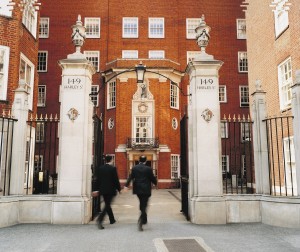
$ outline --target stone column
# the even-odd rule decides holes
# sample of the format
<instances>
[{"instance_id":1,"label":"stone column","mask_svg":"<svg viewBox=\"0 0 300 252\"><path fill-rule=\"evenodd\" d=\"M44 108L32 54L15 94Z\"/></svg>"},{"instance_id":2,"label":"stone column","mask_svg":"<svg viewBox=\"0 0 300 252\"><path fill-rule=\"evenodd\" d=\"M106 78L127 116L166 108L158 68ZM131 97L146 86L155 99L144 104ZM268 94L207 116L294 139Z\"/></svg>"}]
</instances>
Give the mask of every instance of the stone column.
<instances>
[{"instance_id":1,"label":"stone column","mask_svg":"<svg viewBox=\"0 0 300 252\"><path fill-rule=\"evenodd\" d=\"M268 156L267 137L266 124L265 120L267 116L266 107L266 93L261 88L261 84L258 79L256 82L256 91L252 94L253 98L253 103L251 109L251 116L253 120L253 141L254 157L255 175L256 193L261 194L270 194L270 188Z\"/></svg>"},{"instance_id":2,"label":"stone column","mask_svg":"<svg viewBox=\"0 0 300 252\"><path fill-rule=\"evenodd\" d=\"M222 61L216 60L205 52L205 48L208 44L210 28L205 24L203 16L200 26L196 28L197 36L197 42L201 49L200 56L188 64L186 71L190 77L190 87L191 99L188 110L189 114L188 130L189 138L189 163L190 215L192 222L198 224L226 224L226 204L223 195L221 159L220 115L219 92L219 70L223 63Z\"/></svg>"},{"instance_id":3,"label":"stone column","mask_svg":"<svg viewBox=\"0 0 300 252\"><path fill-rule=\"evenodd\" d=\"M295 153L296 176L297 186L297 194L299 197L300 193L300 70L296 70L296 79L295 83L292 87L292 112L294 117L293 122L294 141Z\"/></svg>"},{"instance_id":4,"label":"stone column","mask_svg":"<svg viewBox=\"0 0 300 252\"><path fill-rule=\"evenodd\" d=\"M26 156L27 127L28 111L28 93L25 87L24 81L20 81L19 87L15 90L15 94L14 101L12 107L12 116L18 120L14 125L14 134L12 146L12 157L13 157L11 166L10 189L10 195L23 195L24 189L25 164Z\"/></svg>"},{"instance_id":5,"label":"stone column","mask_svg":"<svg viewBox=\"0 0 300 252\"><path fill-rule=\"evenodd\" d=\"M84 28L79 17L75 26L73 26L73 41L76 47L76 53L68 55L67 59L60 60L59 64L62 69L62 82L60 88L60 100L61 104L60 108L59 143L58 172L57 194L64 197L63 202L58 198L53 207L53 223L86 223L89 221L91 212L91 185L92 145L93 120L92 122L93 105L89 95L91 91L92 75L96 72L91 62L87 60L84 55L80 52L80 47L83 43L84 33Z\"/></svg>"}]
</instances>

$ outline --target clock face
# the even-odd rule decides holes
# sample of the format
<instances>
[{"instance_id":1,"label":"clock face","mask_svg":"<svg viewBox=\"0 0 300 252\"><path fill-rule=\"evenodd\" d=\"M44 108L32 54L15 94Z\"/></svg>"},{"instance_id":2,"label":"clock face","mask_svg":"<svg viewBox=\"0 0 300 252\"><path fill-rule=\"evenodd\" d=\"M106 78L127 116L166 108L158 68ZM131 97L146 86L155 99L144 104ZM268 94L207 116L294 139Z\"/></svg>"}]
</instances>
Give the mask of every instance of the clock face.
<instances>
[{"instance_id":1,"label":"clock face","mask_svg":"<svg viewBox=\"0 0 300 252\"><path fill-rule=\"evenodd\" d=\"M148 108L148 105L145 103L140 103L138 106L138 108L139 112L143 113L147 112Z\"/></svg>"}]
</instances>

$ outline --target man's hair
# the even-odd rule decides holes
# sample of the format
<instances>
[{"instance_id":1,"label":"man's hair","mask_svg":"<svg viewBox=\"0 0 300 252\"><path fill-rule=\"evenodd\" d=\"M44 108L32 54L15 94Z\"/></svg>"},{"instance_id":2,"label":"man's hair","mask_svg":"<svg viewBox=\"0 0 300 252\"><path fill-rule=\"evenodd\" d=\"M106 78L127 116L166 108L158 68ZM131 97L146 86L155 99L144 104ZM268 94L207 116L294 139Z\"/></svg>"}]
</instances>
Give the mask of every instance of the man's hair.
<instances>
[{"instance_id":1,"label":"man's hair","mask_svg":"<svg viewBox=\"0 0 300 252\"><path fill-rule=\"evenodd\" d=\"M140 155L139 162L144 163L148 160L147 159L146 156L142 155L141 157Z\"/></svg>"},{"instance_id":2,"label":"man's hair","mask_svg":"<svg viewBox=\"0 0 300 252\"><path fill-rule=\"evenodd\" d=\"M105 158L106 163L107 163L111 162L112 158L112 156L110 155L106 155Z\"/></svg>"}]
</instances>

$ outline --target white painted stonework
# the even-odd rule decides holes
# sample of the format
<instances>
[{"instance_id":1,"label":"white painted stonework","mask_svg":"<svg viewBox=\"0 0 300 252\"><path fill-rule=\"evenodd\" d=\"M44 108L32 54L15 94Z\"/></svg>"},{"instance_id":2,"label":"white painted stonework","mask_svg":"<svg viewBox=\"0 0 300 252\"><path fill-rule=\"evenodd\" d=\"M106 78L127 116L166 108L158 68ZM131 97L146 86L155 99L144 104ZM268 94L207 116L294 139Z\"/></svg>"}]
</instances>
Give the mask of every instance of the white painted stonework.
<instances>
[{"instance_id":1,"label":"white painted stonework","mask_svg":"<svg viewBox=\"0 0 300 252\"><path fill-rule=\"evenodd\" d=\"M190 77L190 91L191 95L188 110L188 114L189 118L188 122L189 176L190 209L191 222L199 224L219 224L226 223L226 206L223 196L221 160L220 121L219 89L218 72L223 63L215 59L203 52L196 60L189 63L186 70Z\"/></svg>"}]
</instances>

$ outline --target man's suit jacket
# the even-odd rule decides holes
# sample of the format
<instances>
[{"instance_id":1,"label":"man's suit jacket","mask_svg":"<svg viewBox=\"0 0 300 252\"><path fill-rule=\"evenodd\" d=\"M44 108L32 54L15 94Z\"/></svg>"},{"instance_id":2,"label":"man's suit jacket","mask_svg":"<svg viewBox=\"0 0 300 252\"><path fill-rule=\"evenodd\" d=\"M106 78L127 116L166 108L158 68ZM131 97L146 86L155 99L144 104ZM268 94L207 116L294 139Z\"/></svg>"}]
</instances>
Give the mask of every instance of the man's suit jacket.
<instances>
[{"instance_id":1,"label":"man's suit jacket","mask_svg":"<svg viewBox=\"0 0 300 252\"><path fill-rule=\"evenodd\" d=\"M120 191L121 189L119 180L116 167L113 166L108 164L99 167L96 171L96 186L99 191L102 195L108 194L115 195L116 191Z\"/></svg>"},{"instance_id":2,"label":"man's suit jacket","mask_svg":"<svg viewBox=\"0 0 300 252\"><path fill-rule=\"evenodd\" d=\"M126 187L129 186L130 182L133 181L133 192L134 194L147 195L151 195L151 183L155 184L156 185L157 184L157 180L153 173L152 168L149 167L142 163L139 163L139 164L133 167L130 175L126 183Z\"/></svg>"}]
</instances>

